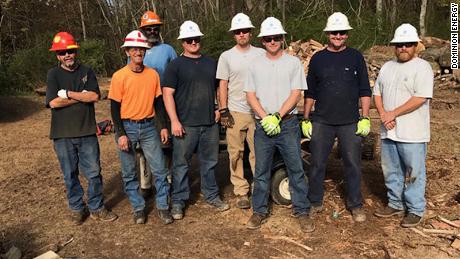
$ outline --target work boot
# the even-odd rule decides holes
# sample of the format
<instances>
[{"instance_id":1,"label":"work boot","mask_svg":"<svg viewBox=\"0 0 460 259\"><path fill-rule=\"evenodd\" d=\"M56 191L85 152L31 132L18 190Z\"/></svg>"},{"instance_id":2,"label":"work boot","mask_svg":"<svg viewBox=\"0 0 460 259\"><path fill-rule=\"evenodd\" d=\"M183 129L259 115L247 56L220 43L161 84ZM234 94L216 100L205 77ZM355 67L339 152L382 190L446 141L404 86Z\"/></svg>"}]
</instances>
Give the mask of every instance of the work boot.
<instances>
[{"instance_id":1,"label":"work boot","mask_svg":"<svg viewBox=\"0 0 460 259\"><path fill-rule=\"evenodd\" d=\"M314 231L315 229L314 221L313 220L310 216L309 214L300 214L302 215L297 215L298 222L301 230L306 233L310 233Z\"/></svg>"},{"instance_id":2,"label":"work boot","mask_svg":"<svg viewBox=\"0 0 460 259\"><path fill-rule=\"evenodd\" d=\"M71 211L71 213L69 219L72 224L77 225L81 225L84 221L88 215L88 211L86 207L80 211Z\"/></svg>"},{"instance_id":3,"label":"work boot","mask_svg":"<svg viewBox=\"0 0 460 259\"><path fill-rule=\"evenodd\" d=\"M404 227L408 228L410 227L414 227L420 224L422 220L422 217L416 215L412 213L408 213L403 219L401 222L401 226Z\"/></svg>"},{"instance_id":4,"label":"work boot","mask_svg":"<svg viewBox=\"0 0 460 259\"><path fill-rule=\"evenodd\" d=\"M146 189L140 188L140 191L139 191L142 197L146 200L154 195L153 194L152 188L148 188Z\"/></svg>"},{"instance_id":5,"label":"work boot","mask_svg":"<svg viewBox=\"0 0 460 259\"><path fill-rule=\"evenodd\" d=\"M378 217L385 218L390 217L395 215L399 216L403 216L405 212L403 211L405 210L400 210L392 208L393 207L385 206L387 207L379 208L374 212L374 215Z\"/></svg>"},{"instance_id":6,"label":"work boot","mask_svg":"<svg viewBox=\"0 0 460 259\"><path fill-rule=\"evenodd\" d=\"M230 209L230 206L226 203L222 201L219 197L218 197L213 200L213 201L207 203L214 207L220 212L226 211L226 210Z\"/></svg>"},{"instance_id":7,"label":"work boot","mask_svg":"<svg viewBox=\"0 0 460 259\"><path fill-rule=\"evenodd\" d=\"M248 229L250 229L252 230L260 228L261 225L265 222L268 217L268 215L261 214L257 213L253 213L246 225Z\"/></svg>"},{"instance_id":8,"label":"work boot","mask_svg":"<svg viewBox=\"0 0 460 259\"><path fill-rule=\"evenodd\" d=\"M115 220L119 217L116 214L110 211L105 208L100 209L102 210L96 212L92 212L90 215L91 218L97 221L101 221L110 222Z\"/></svg>"},{"instance_id":9,"label":"work boot","mask_svg":"<svg viewBox=\"0 0 460 259\"><path fill-rule=\"evenodd\" d=\"M237 198L236 204L237 208L244 209L249 209L251 207L250 202L247 196L248 195L238 195Z\"/></svg>"},{"instance_id":10,"label":"work boot","mask_svg":"<svg viewBox=\"0 0 460 259\"><path fill-rule=\"evenodd\" d=\"M157 209L158 215L158 216L163 223L164 224L166 225L172 223L173 221L173 217L171 215L170 211L167 209L159 209L158 211Z\"/></svg>"},{"instance_id":11,"label":"work boot","mask_svg":"<svg viewBox=\"0 0 460 259\"><path fill-rule=\"evenodd\" d=\"M143 210L139 211L134 212L133 217L135 225L136 224L145 224L146 219L145 214Z\"/></svg>"},{"instance_id":12,"label":"work boot","mask_svg":"<svg viewBox=\"0 0 460 259\"><path fill-rule=\"evenodd\" d=\"M362 222L366 221L366 215L363 209L361 208L355 208L351 210L352 218L355 222Z\"/></svg>"},{"instance_id":13,"label":"work boot","mask_svg":"<svg viewBox=\"0 0 460 259\"><path fill-rule=\"evenodd\" d=\"M312 205L310 208L310 214L313 214L322 212L323 208L323 205Z\"/></svg>"},{"instance_id":14,"label":"work boot","mask_svg":"<svg viewBox=\"0 0 460 259\"><path fill-rule=\"evenodd\" d=\"M172 218L175 220L179 220L183 219L184 215L183 208L180 206L174 206L173 204L171 211Z\"/></svg>"}]
</instances>

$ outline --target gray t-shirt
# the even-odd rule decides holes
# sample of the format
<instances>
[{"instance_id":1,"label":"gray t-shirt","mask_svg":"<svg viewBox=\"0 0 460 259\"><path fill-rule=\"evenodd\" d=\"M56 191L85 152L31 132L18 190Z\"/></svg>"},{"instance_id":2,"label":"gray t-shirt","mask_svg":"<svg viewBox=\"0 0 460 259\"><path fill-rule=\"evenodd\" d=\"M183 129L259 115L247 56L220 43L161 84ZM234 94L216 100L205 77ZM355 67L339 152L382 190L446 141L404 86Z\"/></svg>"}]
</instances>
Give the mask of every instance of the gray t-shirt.
<instances>
[{"instance_id":1,"label":"gray t-shirt","mask_svg":"<svg viewBox=\"0 0 460 259\"><path fill-rule=\"evenodd\" d=\"M249 66L249 69L244 91L247 92L255 92L258 99L264 110L268 113L273 113L278 112L291 93L291 91L296 89L303 90L307 89L306 79L302 64L298 58L297 58L284 53L281 57L276 60L272 60L263 55L254 58ZM295 107L290 113L296 114L297 112Z\"/></svg>"},{"instance_id":2,"label":"gray t-shirt","mask_svg":"<svg viewBox=\"0 0 460 259\"><path fill-rule=\"evenodd\" d=\"M429 63L422 59L416 57L406 63L400 63L395 60L389 61L383 66L376 81L373 91L373 95L381 96L383 104L385 110L390 111L402 105L406 102L413 96L431 99L433 95L433 72ZM396 117L396 126L391 130L387 130L381 125L381 139L387 138L395 141L415 143L425 142L429 142L430 138L430 128L429 101L428 99L421 107L409 113Z\"/></svg>"},{"instance_id":3,"label":"gray t-shirt","mask_svg":"<svg viewBox=\"0 0 460 259\"><path fill-rule=\"evenodd\" d=\"M216 77L217 79L226 80L228 81L228 106L229 110L250 114L252 112L251 108L247 102L246 95L244 91L244 85L247 75L248 67L252 59L265 53L263 49L251 46L249 50L244 52L238 50L236 46L222 53L219 59L217 68Z\"/></svg>"}]
</instances>

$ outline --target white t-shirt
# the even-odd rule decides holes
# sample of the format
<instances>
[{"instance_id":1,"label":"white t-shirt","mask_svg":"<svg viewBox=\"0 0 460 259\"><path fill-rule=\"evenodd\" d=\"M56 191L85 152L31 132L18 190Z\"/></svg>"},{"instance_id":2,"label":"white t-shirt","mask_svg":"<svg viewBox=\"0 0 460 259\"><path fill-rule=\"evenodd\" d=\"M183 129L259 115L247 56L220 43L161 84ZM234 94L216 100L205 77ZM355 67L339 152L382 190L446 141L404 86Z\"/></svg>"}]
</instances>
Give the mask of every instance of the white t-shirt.
<instances>
[{"instance_id":1,"label":"white t-shirt","mask_svg":"<svg viewBox=\"0 0 460 259\"><path fill-rule=\"evenodd\" d=\"M422 59L416 57L407 62L400 63L395 60L389 61L383 66L376 81L373 91L373 95L381 96L383 102L383 106L386 111L391 111L407 102L413 96L431 99L433 95L433 72L429 63ZM415 143L424 142L429 142L430 138L430 128L429 99L417 109L407 114L396 117L396 126L391 130L387 130L381 124L381 139L387 138L394 141Z\"/></svg>"},{"instance_id":2,"label":"white t-shirt","mask_svg":"<svg viewBox=\"0 0 460 259\"><path fill-rule=\"evenodd\" d=\"M250 114L252 113L251 108L247 102L244 90L244 83L246 79L248 67L252 59L265 53L263 49L251 46L249 50L243 52L243 51L238 50L236 46L222 53L219 59L216 74L216 79L227 80L228 82L228 107L230 111L235 111Z\"/></svg>"},{"instance_id":3,"label":"white t-shirt","mask_svg":"<svg viewBox=\"0 0 460 259\"><path fill-rule=\"evenodd\" d=\"M244 92L255 92L258 99L263 109L268 113L273 113L278 112L291 93L291 91L296 89L303 90L307 89L306 77L300 60L296 57L284 53L281 57L275 60L268 59L266 55L262 55L254 58L250 65L247 80L245 84ZM295 107L290 113L297 114L297 110Z\"/></svg>"}]
</instances>

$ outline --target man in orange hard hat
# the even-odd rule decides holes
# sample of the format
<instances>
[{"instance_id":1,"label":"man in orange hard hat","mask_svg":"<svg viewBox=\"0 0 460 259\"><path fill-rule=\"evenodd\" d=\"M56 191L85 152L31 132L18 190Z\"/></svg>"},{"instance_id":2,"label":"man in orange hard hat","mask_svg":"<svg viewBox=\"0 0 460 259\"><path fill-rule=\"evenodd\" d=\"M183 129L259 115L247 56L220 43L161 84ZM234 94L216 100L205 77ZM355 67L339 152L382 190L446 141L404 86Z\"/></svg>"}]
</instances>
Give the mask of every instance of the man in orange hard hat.
<instances>
[{"instance_id":1,"label":"man in orange hard hat","mask_svg":"<svg viewBox=\"0 0 460 259\"><path fill-rule=\"evenodd\" d=\"M77 225L81 225L87 216L89 210L92 219L104 221L114 221L118 216L104 208L103 195L103 186L100 163L100 151L96 131L96 127L94 103L98 101L100 94L98 83L94 71L89 67L76 61L78 47L72 35L66 32L59 32L54 37L50 51L55 52L60 65L49 70L47 77L46 106L51 109L51 124L50 137L53 141L55 150L61 167L67 192L68 204L72 212L71 221ZM87 207L83 200L84 191L79 180L79 169L88 182L87 197Z\"/></svg>"},{"instance_id":2,"label":"man in orange hard hat","mask_svg":"<svg viewBox=\"0 0 460 259\"><path fill-rule=\"evenodd\" d=\"M139 29L147 39L150 48L146 51L144 59L144 65L151 68L155 69L159 75L161 83L163 80L163 75L167 65L169 62L177 57L175 50L169 45L162 42L160 35L161 27L163 24L156 12L148 11L142 15ZM139 162L140 166L140 191L144 198L149 198L152 194L152 174L145 165L145 160L142 154ZM157 128L160 133L160 137L167 157L170 156L169 141L169 133L167 128ZM167 117L165 117L166 121L156 124L159 125L167 125Z\"/></svg>"}]
</instances>

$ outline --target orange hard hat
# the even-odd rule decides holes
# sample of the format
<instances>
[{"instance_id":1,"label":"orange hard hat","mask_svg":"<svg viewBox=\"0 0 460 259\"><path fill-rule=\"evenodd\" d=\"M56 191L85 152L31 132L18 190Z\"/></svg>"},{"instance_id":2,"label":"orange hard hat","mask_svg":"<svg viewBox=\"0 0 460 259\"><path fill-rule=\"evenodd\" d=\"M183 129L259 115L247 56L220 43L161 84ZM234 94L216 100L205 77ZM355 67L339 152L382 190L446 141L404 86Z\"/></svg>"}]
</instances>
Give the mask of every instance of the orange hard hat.
<instances>
[{"instance_id":1,"label":"orange hard hat","mask_svg":"<svg viewBox=\"0 0 460 259\"><path fill-rule=\"evenodd\" d=\"M53 51L55 51L71 49L76 49L80 47L76 44L76 43L73 36L70 33L66 32L59 32L54 36L51 48L48 50Z\"/></svg>"},{"instance_id":2,"label":"orange hard hat","mask_svg":"<svg viewBox=\"0 0 460 259\"><path fill-rule=\"evenodd\" d=\"M141 18L141 23L140 28L151 25L161 25L163 24L161 21L159 16L155 13L151 11L146 11Z\"/></svg>"}]
</instances>

